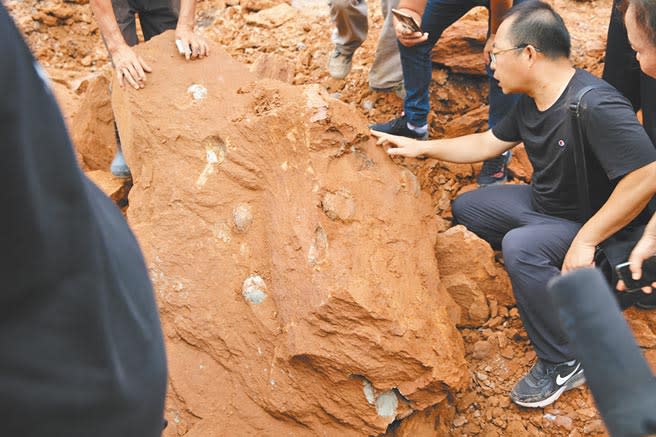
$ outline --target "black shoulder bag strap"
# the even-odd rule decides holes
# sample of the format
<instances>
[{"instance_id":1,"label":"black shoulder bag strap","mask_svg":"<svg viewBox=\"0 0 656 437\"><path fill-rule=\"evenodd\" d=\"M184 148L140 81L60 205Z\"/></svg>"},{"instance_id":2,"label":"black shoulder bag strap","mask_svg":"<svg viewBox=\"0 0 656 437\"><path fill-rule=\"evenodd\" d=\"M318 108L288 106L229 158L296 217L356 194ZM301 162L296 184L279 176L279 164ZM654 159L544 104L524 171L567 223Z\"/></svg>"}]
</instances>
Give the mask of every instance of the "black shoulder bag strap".
<instances>
[{"instance_id":1,"label":"black shoulder bag strap","mask_svg":"<svg viewBox=\"0 0 656 437\"><path fill-rule=\"evenodd\" d=\"M570 111L571 119L575 137L573 150L574 156L574 161L577 173L577 186L579 202L579 214L581 222L585 223L592 215L587 172L587 165L585 155L585 137L582 126L582 120L583 114L586 108L583 104L583 97L590 91L596 88L601 88L601 85L589 85L578 91L574 99L569 104L568 110Z\"/></svg>"},{"instance_id":2,"label":"black shoulder bag strap","mask_svg":"<svg viewBox=\"0 0 656 437\"><path fill-rule=\"evenodd\" d=\"M596 88L601 88L601 85L591 85L581 89L570 103L568 109L571 115L572 125L575 135L575 139L573 148L574 158L577 174L577 186L579 201L579 213L581 222L584 223L592 216L587 167L585 156L586 139L582 128L582 119L587 107L583 101L583 97L590 91ZM642 234L644 227L638 227L634 229L623 229L600 244L595 253L595 264L602 272L613 288L618 280L613 266L627 259L632 249ZM623 293L616 294L619 304L623 309L632 305L637 298L638 293Z\"/></svg>"}]
</instances>

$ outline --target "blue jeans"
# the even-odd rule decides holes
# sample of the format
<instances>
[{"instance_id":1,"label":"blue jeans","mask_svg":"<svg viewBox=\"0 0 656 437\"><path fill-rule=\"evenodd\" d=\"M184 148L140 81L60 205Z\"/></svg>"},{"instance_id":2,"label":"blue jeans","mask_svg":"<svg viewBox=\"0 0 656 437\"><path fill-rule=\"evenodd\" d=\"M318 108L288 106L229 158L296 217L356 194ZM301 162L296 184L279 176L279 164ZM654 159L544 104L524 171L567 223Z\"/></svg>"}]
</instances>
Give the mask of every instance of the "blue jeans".
<instances>
[{"instance_id":1,"label":"blue jeans","mask_svg":"<svg viewBox=\"0 0 656 437\"><path fill-rule=\"evenodd\" d=\"M405 47L399 43L406 94L404 109L408 121L415 126L424 126L427 122L427 118L430 107L429 88L432 77L432 67L431 52L444 30L459 19L475 6L482 6L489 7L489 0L428 0L422 19L422 30L429 33L427 42L411 47ZM489 65L487 71L490 82L489 105L489 118L488 123L491 128L503 118L517 100L518 95L504 95L498 85L497 81L493 79ZM516 5L523 0L515 0Z\"/></svg>"}]
</instances>

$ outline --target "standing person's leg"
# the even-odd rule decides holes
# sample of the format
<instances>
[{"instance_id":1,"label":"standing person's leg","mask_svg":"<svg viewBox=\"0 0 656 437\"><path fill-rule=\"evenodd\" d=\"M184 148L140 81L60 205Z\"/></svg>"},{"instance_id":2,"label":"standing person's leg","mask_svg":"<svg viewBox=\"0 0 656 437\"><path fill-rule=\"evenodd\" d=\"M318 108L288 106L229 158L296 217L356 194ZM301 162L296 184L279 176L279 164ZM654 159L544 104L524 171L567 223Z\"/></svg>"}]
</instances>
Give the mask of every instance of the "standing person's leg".
<instances>
[{"instance_id":1,"label":"standing person's leg","mask_svg":"<svg viewBox=\"0 0 656 437\"><path fill-rule=\"evenodd\" d=\"M381 0L381 9L385 19L377 45L374 62L369 73L369 85L373 90L384 92L401 90L403 87L403 76L401 62L391 10L397 7L399 0Z\"/></svg>"},{"instance_id":2,"label":"standing person's leg","mask_svg":"<svg viewBox=\"0 0 656 437\"><path fill-rule=\"evenodd\" d=\"M135 15L137 11L131 2L124 0L112 0L112 4L116 20L122 35L125 41L129 46L133 46L138 43L138 39L136 29L136 22ZM120 138L117 125L113 121L115 135L116 147L116 151L113 159L110 165L110 171L114 176L122 178L129 178L131 175L129 168L126 163L122 152ZM111 82L110 84L110 95L111 93Z\"/></svg>"},{"instance_id":3,"label":"standing person's leg","mask_svg":"<svg viewBox=\"0 0 656 437\"><path fill-rule=\"evenodd\" d=\"M510 111L519 98L520 94L504 94L500 88L497 80L493 76L493 72L487 64L486 69L488 76L490 86L488 100L489 105L488 120L488 127L491 129Z\"/></svg>"},{"instance_id":4,"label":"standing person's leg","mask_svg":"<svg viewBox=\"0 0 656 437\"><path fill-rule=\"evenodd\" d=\"M406 94L404 101L404 116L388 122L372 125L373 130L414 138L426 139L428 135L427 117L430 107L429 88L432 77L432 66L431 51L443 32L447 28L479 3L473 0L428 0L422 19L421 30L428 33L428 41L408 48L398 43L403 71L403 78Z\"/></svg>"},{"instance_id":5,"label":"standing person's leg","mask_svg":"<svg viewBox=\"0 0 656 437\"><path fill-rule=\"evenodd\" d=\"M422 30L429 33L427 42L410 47L399 45L403 69L404 83L407 95L404 104L404 109L408 123L419 127L427 125L427 118L430 107L429 88L432 77L432 61L431 54L433 48L445 30L464 15L476 5L472 0L428 0L422 19Z\"/></svg>"},{"instance_id":6,"label":"standing person's leg","mask_svg":"<svg viewBox=\"0 0 656 437\"><path fill-rule=\"evenodd\" d=\"M604 69L602 78L619 90L622 94L630 100L635 111L642 109L643 125L652 142L656 145L656 91L656 79L650 77L641 72L639 63L636 58L636 53L632 48L628 39L622 15L618 9L619 0L614 0L608 31L607 44ZM649 202L649 210L653 213L656 209L656 197ZM651 300L656 307L656 296L640 299L640 301Z\"/></svg>"},{"instance_id":7,"label":"standing person's leg","mask_svg":"<svg viewBox=\"0 0 656 437\"><path fill-rule=\"evenodd\" d=\"M518 94L511 94L507 95L503 93L498 85L498 81L493 78L493 73L488 64L486 68L489 80L489 90L488 101L489 105L488 124L489 128L494 127L512 108L519 98ZM485 186L505 182L507 179L507 166L512 153L508 151L503 154L485 161L477 178L477 182L479 186Z\"/></svg>"},{"instance_id":8,"label":"standing person's leg","mask_svg":"<svg viewBox=\"0 0 656 437\"><path fill-rule=\"evenodd\" d=\"M630 100L636 112L641 107L640 78L640 66L636 59L635 54L629 43L623 18L618 9L619 0L614 0L608 29L607 44L604 68L602 78L616 88L626 97Z\"/></svg>"},{"instance_id":9,"label":"standing person's leg","mask_svg":"<svg viewBox=\"0 0 656 437\"><path fill-rule=\"evenodd\" d=\"M329 58L328 67L329 74L336 79L343 79L351 71L353 53L363 43L366 38L368 30L367 5L365 0L330 0L329 3L331 17L335 25L332 36L332 40L335 45L335 47Z\"/></svg>"},{"instance_id":10,"label":"standing person's leg","mask_svg":"<svg viewBox=\"0 0 656 437\"><path fill-rule=\"evenodd\" d=\"M519 94L504 94L500 88L497 81L493 76L493 72L489 65L489 60L487 60L486 70L489 82L489 89L488 102L489 106L488 119L488 127L491 129L510 111L519 98ZM479 186L484 186L499 183L507 181L508 171L507 167L512 153L509 151L497 157L484 161L482 168L477 178L477 182ZM512 5L517 5L525 0L515 0ZM488 21L488 34L490 31L489 26L491 21Z\"/></svg>"}]
</instances>

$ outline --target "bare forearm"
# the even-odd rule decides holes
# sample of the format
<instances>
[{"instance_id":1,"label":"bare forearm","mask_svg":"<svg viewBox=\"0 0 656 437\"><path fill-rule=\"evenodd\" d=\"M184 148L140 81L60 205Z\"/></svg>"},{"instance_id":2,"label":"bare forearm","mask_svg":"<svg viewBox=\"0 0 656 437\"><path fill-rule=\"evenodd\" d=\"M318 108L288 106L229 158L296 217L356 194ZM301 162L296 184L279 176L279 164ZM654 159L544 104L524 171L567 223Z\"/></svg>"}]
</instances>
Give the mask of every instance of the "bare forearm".
<instances>
[{"instance_id":1,"label":"bare forearm","mask_svg":"<svg viewBox=\"0 0 656 437\"><path fill-rule=\"evenodd\" d=\"M423 154L430 157L446 161L457 163L469 163L483 161L487 159L495 157L514 146L517 143L510 143L502 142L494 137L490 131L473 134L450 139L444 139L422 142Z\"/></svg>"},{"instance_id":2,"label":"bare forearm","mask_svg":"<svg viewBox=\"0 0 656 437\"><path fill-rule=\"evenodd\" d=\"M111 55L121 47L127 45L121 33L116 20L111 0L91 0L90 3L92 10L95 16L102 36Z\"/></svg>"},{"instance_id":3,"label":"bare forearm","mask_svg":"<svg viewBox=\"0 0 656 437\"><path fill-rule=\"evenodd\" d=\"M656 238L656 214L654 214L649 221L645 229L644 234L646 236L648 236L652 238Z\"/></svg>"},{"instance_id":4,"label":"bare forearm","mask_svg":"<svg viewBox=\"0 0 656 437\"><path fill-rule=\"evenodd\" d=\"M195 16L196 0L181 0L180 5L180 11L177 26L177 28L183 28L187 30L193 31L195 23Z\"/></svg>"},{"instance_id":5,"label":"bare forearm","mask_svg":"<svg viewBox=\"0 0 656 437\"><path fill-rule=\"evenodd\" d=\"M599 244L632 221L645 207L656 191L656 163L652 163L625 176L618 184L607 201L602 207L580 230L576 238L594 245Z\"/></svg>"},{"instance_id":6,"label":"bare forearm","mask_svg":"<svg viewBox=\"0 0 656 437\"><path fill-rule=\"evenodd\" d=\"M492 0L490 6L490 33L495 34L504 16L507 12L513 5L513 0Z\"/></svg>"},{"instance_id":7,"label":"bare forearm","mask_svg":"<svg viewBox=\"0 0 656 437\"><path fill-rule=\"evenodd\" d=\"M422 16L426 6L427 0L401 0L396 8L401 9L408 9L413 11Z\"/></svg>"}]
</instances>

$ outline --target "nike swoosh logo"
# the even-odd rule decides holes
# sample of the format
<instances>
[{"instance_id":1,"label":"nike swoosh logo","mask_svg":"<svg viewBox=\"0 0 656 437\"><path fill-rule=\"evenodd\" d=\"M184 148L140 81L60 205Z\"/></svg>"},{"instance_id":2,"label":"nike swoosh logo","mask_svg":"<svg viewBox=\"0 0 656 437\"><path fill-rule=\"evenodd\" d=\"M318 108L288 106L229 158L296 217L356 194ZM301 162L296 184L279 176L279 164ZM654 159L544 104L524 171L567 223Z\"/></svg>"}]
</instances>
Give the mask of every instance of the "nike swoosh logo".
<instances>
[{"instance_id":1,"label":"nike swoosh logo","mask_svg":"<svg viewBox=\"0 0 656 437\"><path fill-rule=\"evenodd\" d=\"M577 372L580 367L580 363L579 363L572 372L567 375L563 377L560 376L560 374L557 375L556 382L558 386L562 386L565 383Z\"/></svg>"}]
</instances>

